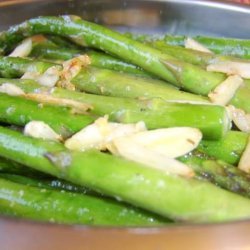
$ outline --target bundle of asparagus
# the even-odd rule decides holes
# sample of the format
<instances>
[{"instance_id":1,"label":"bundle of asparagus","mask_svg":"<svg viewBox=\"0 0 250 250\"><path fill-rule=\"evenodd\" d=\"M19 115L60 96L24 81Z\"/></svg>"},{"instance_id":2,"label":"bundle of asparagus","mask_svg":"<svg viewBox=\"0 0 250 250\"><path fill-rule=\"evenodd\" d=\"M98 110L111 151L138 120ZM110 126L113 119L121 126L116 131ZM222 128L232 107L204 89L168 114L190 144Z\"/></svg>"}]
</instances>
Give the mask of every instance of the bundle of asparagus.
<instances>
[{"instance_id":1,"label":"bundle of asparagus","mask_svg":"<svg viewBox=\"0 0 250 250\"><path fill-rule=\"evenodd\" d=\"M0 210L1 214L60 223L119 226L158 226L176 222L217 222L250 218L249 152L250 108L249 61L239 58L248 54L234 54L234 44L248 45L249 41L196 37L192 39L169 36L159 39L120 33L74 16L42 17L31 19L0 34L0 99ZM216 48L225 43L224 51ZM217 47L204 48L209 44Z\"/></svg>"}]
</instances>

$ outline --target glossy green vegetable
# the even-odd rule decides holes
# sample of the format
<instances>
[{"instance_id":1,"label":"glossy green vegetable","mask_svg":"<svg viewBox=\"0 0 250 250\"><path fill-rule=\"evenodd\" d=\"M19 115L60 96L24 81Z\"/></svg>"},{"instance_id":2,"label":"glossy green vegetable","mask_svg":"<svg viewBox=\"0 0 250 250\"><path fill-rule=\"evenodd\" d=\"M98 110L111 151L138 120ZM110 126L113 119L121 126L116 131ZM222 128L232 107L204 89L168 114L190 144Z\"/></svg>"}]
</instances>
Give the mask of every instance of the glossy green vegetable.
<instances>
[{"instance_id":1,"label":"glossy green vegetable","mask_svg":"<svg viewBox=\"0 0 250 250\"><path fill-rule=\"evenodd\" d=\"M223 74L208 72L198 67L181 61L167 54L131 39L114 31L96 24L85 21L79 18L75 18L70 16L66 16L62 17L42 17L31 19L17 26L13 27L8 31L1 34L0 39L0 48L5 49L6 43L10 46L20 40L19 35L27 36L37 34L50 34L64 36L85 47L85 45L103 50L124 60L134 64L144 69L144 70L173 84L195 93L205 95L225 79L225 75Z\"/></svg>"},{"instance_id":2,"label":"glossy green vegetable","mask_svg":"<svg viewBox=\"0 0 250 250\"><path fill-rule=\"evenodd\" d=\"M225 135L230 128L230 122L225 108L221 106L216 106L199 104L192 104L168 102L158 98L141 100L136 100L125 98L117 98L86 94L54 88L52 92L50 90L52 96L69 99L93 105L93 110L89 111L99 115L109 114L112 121L113 120L125 123L131 123L140 121L144 121L147 127L150 129L178 126L187 126L199 128L203 132L204 138L217 139ZM28 84L32 81L29 81L27 85L24 81L11 80L26 91L30 92L43 92L48 93L48 91L41 91L36 85ZM15 97L9 97L10 100L14 102ZM2 120L4 121L5 114L2 114ZM6 81L2 79L0 83Z\"/></svg>"},{"instance_id":3,"label":"glossy green vegetable","mask_svg":"<svg viewBox=\"0 0 250 250\"><path fill-rule=\"evenodd\" d=\"M217 54L228 55L239 57L247 59L250 59L250 40L246 39L225 38L217 37L195 36L193 38L200 43ZM185 36L177 36L167 35L161 39L168 44L173 45L183 46L186 38Z\"/></svg>"},{"instance_id":4,"label":"glossy green vegetable","mask_svg":"<svg viewBox=\"0 0 250 250\"><path fill-rule=\"evenodd\" d=\"M31 53L29 56L43 59L60 60L64 61L71 59L80 55L88 55L92 66L109 69L121 72L125 72L128 73L142 76L149 77L150 75L140 69L136 66L122 61L116 58L101 52L96 51L88 49L83 50L70 48L60 47L53 45L49 45L46 43L42 43L33 45Z\"/></svg>"},{"instance_id":5,"label":"glossy green vegetable","mask_svg":"<svg viewBox=\"0 0 250 250\"><path fill-rule=\"evenodd\" d=\"M198 148L199 151L214 158L222 160L228 163L233 165L237 165L244 150L247 144L248 140L249 134L238 131L229 131L223 138L215 141L209 140L202 140Z\"/></svg>"},{"instance_id":6,"label":"glossy green vegetable","mask_svg":"<svg viewBox=\"0 0 250 250\"><path fill-rule=\"evenodd\" d=\"M42 121L49 125L58 133L64 137L69 135L80 130L87 125L93 122L95 120L91 116L82 114L74 114L70 109L66 107L55 106L44 104L46 105L42 105L37 102L27 99L23 97L14 96L10 96L6 94L0 93L0 121L7 123L23 126L31 121Z\"/></svg>"},{"instance_id":7,"label":"glossy green vegetable","mask_svg":"<svg viewBox=\"0 0 250 250\"><path fill-rule=\"evenodd\" d=\"M117 226L157 226L165 224L168 221L166 220L154 215L121 203L119 203L107 198L102 198L88 195L57 191L50 189L42 189L13 182L0 178L0 210L2 214L43 221L57 222L57 223L94 225Z\"/></svg>"},{"instance_id":8,"label":"glossy green vegetable","mask_svg":"<svg viewBox=\"0 0 250 250\"><path fill-rule=\"evenodd\" d=\"M208 156L198 152L194 152L191 154L180 158L180 160L184 162L194 170L196 174L196 178L209 181L225 189L230 191L250 198L250 187L249 183L250 179L250 175L247 174L236 167L220 160L213 159L208 157Z\"/></svg>"},{"instance_id":9,"label":"glossy green vegetable","mask_svg":"<svg viewBox=\"0 0 250 250\"><path fill-rule=\"evenodd\" d=\"M140 164L122 159L118 157L95 151L76 152L66 150L63 145L27 137L17 132L1 127L0 130L0 154L8 158L36 169L87 187L118 199L173 219L178 220L201 222L211 222L250 218L250 200L221 189L209 183L191 179L170 175L160 170L146 167Z\"/></svg>"},{"instance_id":10,"label":"glossy green vegetable","mask_svg":"<svg viewBox=\"0 0 250 250\"><path fill-rule=\"evenodd\" d=\"M179 90L166 82L159 80L139 77L128 74L123 74L112 70L100 69L92 67L88 67L82 70L70 81L73 83L80 89L90 92L98 94L115 96L126 97L160 97L166 100L186 100L208 102L208 99L204 97ZM20 77L27 71L36 71L36 65L42 65L45 63L43 72L39 69L38 73L43 73L48 67L47 62L21 58L5 57L0 57L0 70L2 67L2 76L4 76L7 71L9 78ZM49 63L50 66L60 65ZM34 62L34 67L32 66L32 62ZM13 72L11 76L9 72Z\"/></svg>"}]
</instances>

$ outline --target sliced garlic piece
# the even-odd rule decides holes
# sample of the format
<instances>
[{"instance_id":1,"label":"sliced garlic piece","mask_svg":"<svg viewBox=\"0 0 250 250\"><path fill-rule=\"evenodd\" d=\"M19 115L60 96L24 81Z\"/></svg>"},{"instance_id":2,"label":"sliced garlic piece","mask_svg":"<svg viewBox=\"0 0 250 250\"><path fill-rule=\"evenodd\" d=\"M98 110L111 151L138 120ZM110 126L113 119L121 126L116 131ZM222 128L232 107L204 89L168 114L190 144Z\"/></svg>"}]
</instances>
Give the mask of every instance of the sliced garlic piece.
<instances>
[{"instance_id":1,"label":"sliced garlic piece","mask_svg":"<svg viewBox=\"0 0 250 250\"><path fill-rule=\"evenodd\" d=\"M54 104L56 105L69 107L73 108L76 113L85 113L89 110L94 109L92 108L94 107L89 104L87 104L69 99L59 98L54 97L50 95L48 94L50 93L43 93L39 94L35 93L27 93L29 94L25 94L25 98L39 102L44 103Z\"/></svg>"},{"instance_id":2,"label":"sliced garlic piece","mask_svg":"<svg viewBox=\"0 0 250 250\"><path fill-rule=\"evenodd\" d=\"M27 71L22 75L21 79L26 79L35 80L41 75L37 72L29 71Z\"/></svg>"},{"instance_id":3,"label":"sliced garlic piece","mask_svg":"<svg viewBox=\"0 0 250 250\"><path fill-rule=\"evenodd\" d=\"M141 163L147 166L161 170L168 173L179 175L187 177L192 177L194 174L193 170L186 165L187 164L182 163L177 160L170 158L165 154L153 151L149 148L130 140L130 139L125 137L121 137L114 140L114 145L116 148L117 154L127 159Z\"/></svg>"},{"instance_id":4,"label":"sliced garlic piece","mask_svg":"<svg viewBox=\"0 0 250 250\"><path fill-rule=\"evenodd\" d=\"M59 80L60 79L61 71L59 66L53 66L49 68L42 74L40 74L36 72L28 71L20 78L23 79L28 79L37 81L40 85L48 87L54 87Z\"/></svg>"},{"instance_id":5,"label":"sliced garlic piece","mask_svg":"<svg viewBox=\"0 0 250 250\"><path fill-rule=\"evenodd\" d=\"M138 131L142 131L146 129L144 122L139 122L135 124L123 124L108 122L107 117L102 117L97 119L94 123L84 128L80 131L74 135L65 142L65 146L70 149L83 151L90 148L95 148L101 150L105 150L110 147L110 143L111 143L113 139L121 136L125 136L133 133L137 133Z\"/></svg>"},{"instance_id":6,"label":"sliced garlic piece","mask_svg":"<svg viewBox=\"0 0 250 250\"><path fill-rule=\"evenodd\" d=\"M32 121L28 123L27 123L24 129L24 134L31 137L45 139L56 141L60 141L62 140L61 136L56 133L50 126L45 123L41 121Z\"/></svg>"},{"instance_id":7,"label":"sliced garlic piece","mask_svg":"<svg viewBox=\"0 0 250 250\"><path fill-rule=\"evenodd\" d=\"M69 89L74 89L74 85L70 83L71 79L75 77L80 71L82 68L87 66L91 63L89 58L88 55L80 55L80 56L73 58L64 62L63 65L63 70L61 76L61 80L58 84L58 86Z\"/></svg>"},{"instance_id":8,"label":"sliced garlic piece","mask_svg":"<svg viewBox=\"0 0 250 250\"><path fill-rule=\"evenodd\" d=\"M179 100L175 99L177 100L166 100L166 102L175 103L183 103L197 105L214 105L214 104L210 102L205 100L204 101L200 101L184 100Z\"/></svg>"},{"instance_id":9,"label":"sliced garlic piece","mask_svg":"<svg viewBox=\"0 0 250 250\"><path fill-rule=\"evenodd\" d=\"M224 81L220 84L212 91L208 94L208 96L210 99L212 103L220 105L227 105L234 96L239 87L243 84L243 80L240 76L236 75L231 75L233 76L230 76Z\"/></svg>"},{"instance_id":10,"label":"sliced garlic piece","mask_svg":"<svg viewBox=\"0 0 250 250\"><path fill-rule=\"evenodd\" d=\"M60 68L57 66L53 66L49 68L45 71L45 72L36 79L39 84L43 86L50 87L54 87L59 80L61 72L60 73Z\"/></svg>"},{"instance_id":11,"label":"sliced garlic piece","mask_svg":"<svg viewBox=\"0 0 250 250\"><path fill-rule=\"evenodd\" d=\"M25 57L29 55L32 49L32 39L30 38L26 38L28 39L23 40L14 50L11 54L8 55L11 57Z\"/></svg>"},{"instance_id":12,"label":"sliced garlic piece","mask_svg":"<svg viewBox=\"0 0 250 250\"><path fill-rule=\"evenodd\" d=\"M247 173L250 173L250 137L249 137L247 145L242 155L238 165L238 168Z\"/></svg>"},{"instance_id":13,"label":"sliced garlic piece","mask_svg":"<svg viewBox=\"0 0 250 250\"><path fill-rule=\"evenodd\" d=\"M139 145L146 148L151 151L166 156L164 157L175 158L184 155L190 152L196 148L200 142L202 138L202 133L198 129L189 127L175 127L173 128L166 128L140 132L126 136L126 139L130 141L133 144Z\"/></svg>"},{"instance_id":14,"label":"sliced garlic piece","mask_svg":"<svg viewBox=\"0 0 250 250\"><path fill-rule=\"evenodd\" d=\"M0 85L0 91L1 93L5 93L12 96L16 96L25 95L24 91L19 87L11 83L2 83L4 84Z\"/></svg>"},{"instance_id":15,"label":"sliced garlic piece","mask_svg":"<svg viewBox=\"0 0 250 250\"><path fill-rule=\"evenodd\" d=\"M213 52L198 42L193 39L189 37L185 40L185 45L184 43L185 48L191 49L199 51L208 53L213 54Z\"/></svg>"},{"instance_id":16,"label":"sliced garlic piece","mask_svg":"<svg viewBox=\"0 0 250 250\"><path fill-rule=\"evenodd\" d=\"M230 105L228 107L227 105L227 110L231 119L232 119L234 123L237 127L240 130L244 132L249 133L250 131L250 114L245 113L243 110L235 108L234 106Z\"/></svg>"},{"instance_id":17,"label":"sliced garlic piece","mask_svg":"<svg viewBox=\"0 0 250 250\"><path fill-rule=\"evenodd\" d=\"M224 73L230 75L238 75L242 77L243 78L250 79L250 62L245 62L227 61L220 61L208 65L206 69L207 69L207 71L219 72Z\"/></svg>"}]
</instances>

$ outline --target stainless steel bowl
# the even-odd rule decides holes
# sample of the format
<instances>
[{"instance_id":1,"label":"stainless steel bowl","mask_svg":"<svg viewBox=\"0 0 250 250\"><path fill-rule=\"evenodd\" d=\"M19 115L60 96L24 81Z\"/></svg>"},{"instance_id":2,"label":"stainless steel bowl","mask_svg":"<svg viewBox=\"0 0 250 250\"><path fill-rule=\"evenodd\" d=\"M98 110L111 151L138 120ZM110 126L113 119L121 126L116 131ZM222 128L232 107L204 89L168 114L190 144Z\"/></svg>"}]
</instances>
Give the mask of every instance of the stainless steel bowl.
<instances>
[{"instance_id":1,"label":"stainless steel bowl","mask_svg":"<svg viewBox=\"0 0 250 250\"><path fill-rule=\"evenodd\" d=\"M225 3L221 1L183 0L112 0L13 0L1 0L0 5L0 31L12 25L18 23L28 18L43 15L75 14L89 20L104 24L123 31L135 31L141 33L151 33L163 34L167 32L175 34L199 34L245 38L250 38L250 7ZM23 250L58 249L62 250L71 249L122 249L141 249L145 250L152 249L187 249L197 250L204 249L250 249L250 221L216 224L195 224L169 226L162 228L106 228L56 225L45 223L41 223L1 217L0 222L0 250L7 250L18 249Z\"/></svg>"}]
</instances>

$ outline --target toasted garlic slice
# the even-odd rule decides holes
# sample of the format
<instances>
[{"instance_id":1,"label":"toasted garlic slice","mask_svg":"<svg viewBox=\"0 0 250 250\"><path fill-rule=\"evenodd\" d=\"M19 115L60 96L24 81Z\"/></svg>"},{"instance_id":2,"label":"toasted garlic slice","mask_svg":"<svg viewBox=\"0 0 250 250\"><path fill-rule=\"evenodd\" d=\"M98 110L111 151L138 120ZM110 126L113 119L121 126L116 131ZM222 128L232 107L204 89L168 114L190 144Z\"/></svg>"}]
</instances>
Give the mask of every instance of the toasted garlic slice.
<instances>
[{"instance_id":1,"label":"toasted garlic slice","mask_svg":"<svg viewBox=\"0 0 250 250\"><path fill-rule=\"evenodd\" d=\"M65 88L74 90L74 85L70 83L71 79L75 77L80 71L82 68L88 66L91 62L90 63L90 58L86 55L80 55L80 56L73 58L64 62L63 64L63 68L60 81L58 84L58 86Z\"/></svg>"},{"instance_id":2,"label":"toasted garlic slice","mask_svg":"<svg viewBox=\"0 0 250 250\"><path fill-rule=\"evenodd\" d=\"M126 136L126 140L129 140L133 144L139 145L146 148L152 152L155 152L169 158L175 158L186 154L190 152L196 148L202 138L202 133L198 129L189 127L176 127L172 128L166 128L140 132ZM116 140L113 141L117 149ZM119 152L119 147L118 150Z\"/></svg>"},{"instance_id":3,"label":"toasted garlic slice","mask_svg":"<svg viewBox=\"0 0 250 250\"><path fill-rule=\"evenodd\" d=\"M250 173L250 137L248 140L248 143L242 155L238 165L238 168L247 173Z\"/></svg>"},{"instance_id":4,"label":"toasted garlic slice","mask_svg":"<svg viewBox=\"0 0 250 250\"><path fill-rule=\"evenodd\" d=\"M50 126L45 123L41 121L32 121L28 123L27 123L24 129L24 134L31 137L45 139L56 141L60 141L62 140L61 136L56 133Z\"/></svg>"},{"instance_id":5,"label":"toasted garlic slice","mask_svg":"<svg viewBox=\"0 0 250 250\"><path fill-rule=\"evenodd\" d=\"M61 72L58 66L53 66L49 68L46 71L36 79L40 85L48 87L54 87L59 80Z\"/></svg>"},{"instance_id":6,"label":"toasted garlic slice","mask_svg":"<svg viewBox=\"0 0 250 250\"><path fill-rule=\"evenodd\" d=\"M107 117L103 117L98 119L92 124L84 128L80 131L74 135L65 142L65 146L70 149L83 151L87 149L94 148L101 150L105 150L111 147L110 144L114 138L124 136L141 131L146 130L144 122L139 122L135 124L123 124L108 122Z\"/></svg>"},{"instance_id":7,"label":"toasted garlic slice","mask_svg":"<svg viewBox=\"0 0 250 250\"><path fill-rule=\"evenodd\" d=\"M24 91L22 89L15 85L11 83L2 83L4 84L0 85L0 91L1 93L5 93L12 96L16 96L25 95Z\"/></svg>"},{"instance_id":8,"label":"toasted garlic slice","mask_svg":"<svg viewBox=\"0 0 250 250\"><path fill-rule=\"evenodd\" d=\"M200 101L184 100L179 100L175 99L177 100L166 100L166 102L175 103L184 103L188 104L201 105L212 105L214 104L210 102L205 100L204 101Z\"/></svg>"},{"instance_id":9,"label":"toasted garlic slice","mask_svg":"<svg viewBox=\"0 0 250 250\"><path fill-rule=\"evenodd\" d=\"M238 75L242 77L243 78L250 79L250 62L246 62L226 61L220 61L208 65L206 69L207 69L207 71L219 72L224 73L230 75Z\"/></svg>"},{"instance_id":10,"label":"toasted garlic slice","mask_svg":"<svg viewBox=\"0 0 250 250\"><path fill-rule=\"evenodd\" d=\"M227 105L234 96L239 87L243 84L243 80L240 76L236 75L231 75L233 76L230 76L224 81L220 84L212 91L208 94L208 96L210 99L212 103L220 105Z\"/></svg>"},{"instance_id":11,"label":"toasted garlic slice","mask_svg":"<svg viewBox=\"0 0 250 250\"><path fill-rule=\"evenodd\" d=\"M185 40L185 48L191 49L199 51L208 53L212 54L214 53L207 48L198 42L193 39L189 37Z\"/></svg>"},{"instance_id":12,"label":"toasted garlic slice","mask_svg":"<svg viewBox=\"0 0 250 250\"><path fill-rule=\"evenodd\" d=\"M27 93L29 94L25 94L25 98L39 102L44 103L54 104L73 108L76 113L85 113L89 110L93 109L93 107L89 104L87 104L69 99L59 98L54 97L49 95L49 93L46 94L46 93L39 94L35 93Z\"/></svg>"},{"instance_id":13,"label":"toasted garlic slice","mask_svg":"<svg viewBox=\"0 0 250 250\"><path fill-rule=\"evenodd\" d=\"M28 39L23 40L14 50L11 54L8 55L11 57L25 57L29 55L32 49L32 39L30 38L26 38Z\"/></svg>"},{"instance_id":14,"label":"toasted garlic slice","mask_svg":"<svg viewBox=\"0 0 250 250\"><path fill-rule=\"evenodd\" d=\"M232 119L234 123L237 127L241 131L249 133L250 131L250 114L246 114L243 110L235 108L234 106L230 105L227 108L227 110L231 119Z\"/></svg>"},{"instance_id":15,"label":"toasted garlic slice","mask_svg":"<svg viewBox=\"0 0 250 250\"><path fill-rule=\"evenodd\" d=\"M130 140L131 139L124 137L114 139L114 144L116 148L117 154L127 159L135 161L143 164L147 166L161 170L168 173L179 175L187 177L192 177L194 174L193 170L186 165L187 164L182 163L177 160L170 158L164 154L157 152L153 151L148 147L142 145Z\"/></svg>"},{"instance_id":16,"label":"toasted garlic slice","mask_svg":"<svg viewBox=\"0 0 250 250\"><path fill-rule=\"evenodd\" d=\"M49 68L42 74L40 74L36 72L31 72L27 71L21 78L22 79L29 79L37 81L40 85L48 87L54 87L59 80L61 74L60 67L56 66L53 66Z\"/></svg>"}]
</instances>

